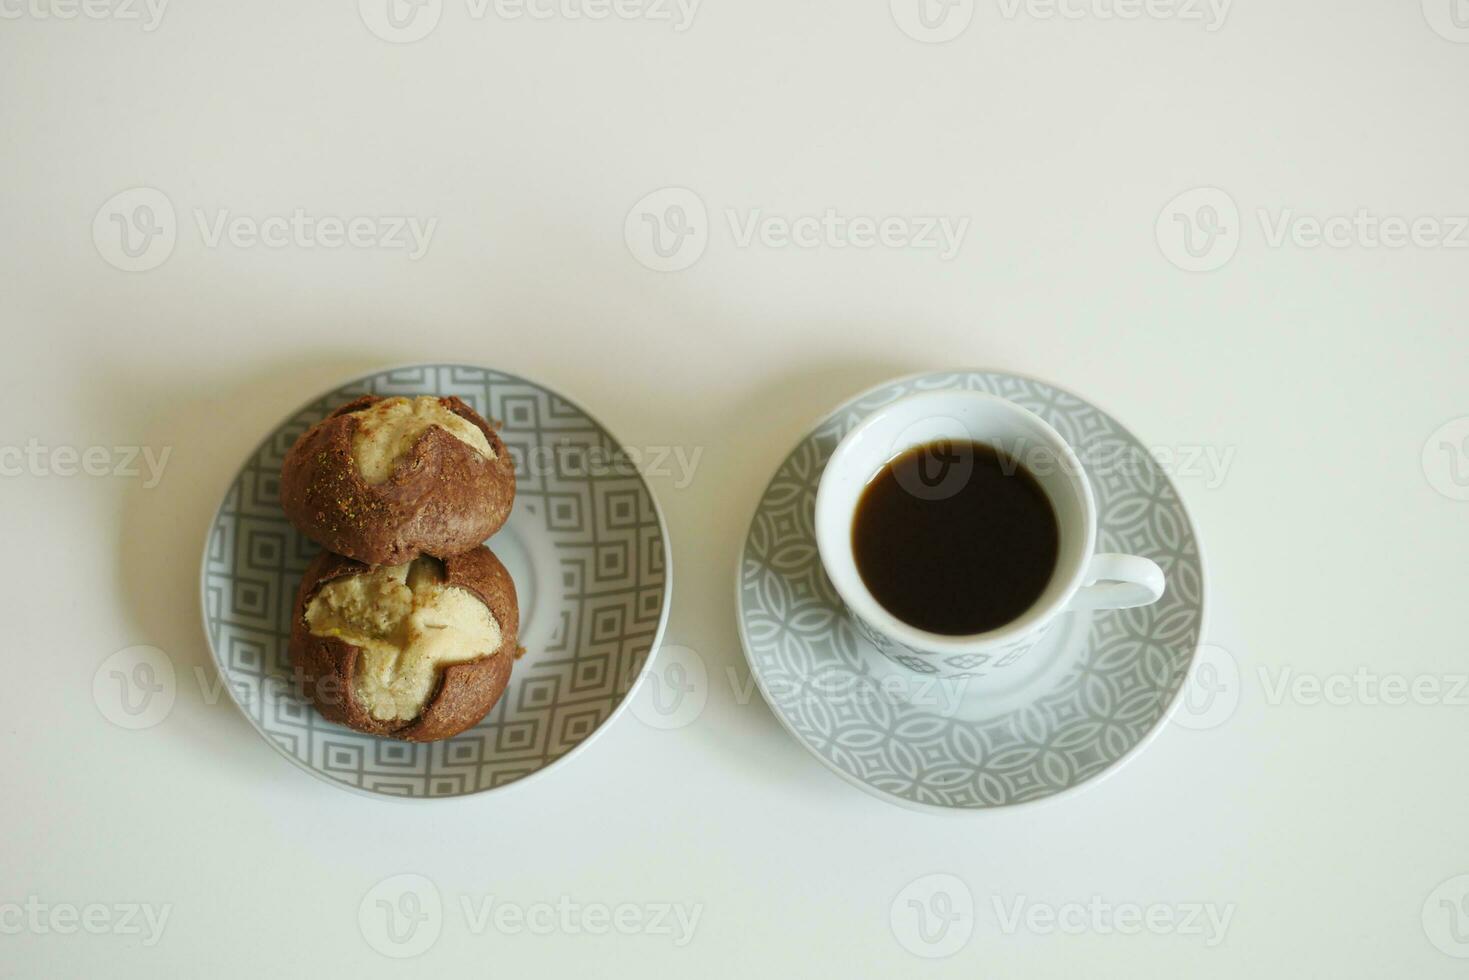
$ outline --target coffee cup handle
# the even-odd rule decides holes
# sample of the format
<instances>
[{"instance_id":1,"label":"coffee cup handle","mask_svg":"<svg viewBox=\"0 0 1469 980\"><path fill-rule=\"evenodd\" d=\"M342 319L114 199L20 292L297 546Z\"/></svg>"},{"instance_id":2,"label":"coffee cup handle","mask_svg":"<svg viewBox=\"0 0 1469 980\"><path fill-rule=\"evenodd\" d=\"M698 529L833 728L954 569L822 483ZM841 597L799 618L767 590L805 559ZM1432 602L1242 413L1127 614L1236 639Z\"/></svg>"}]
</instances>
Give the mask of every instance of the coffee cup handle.
<instances>
[{"instance_id":1,"label":"coffee cup handle","mask_svg":"<svg viewBox=\"0 0 1469 980\"><path fill-rule=\"evenodd\" d=\"M1094 556L1089 564L1084 582L1067 607L1074 611L1134 608L1149 605L1159 600L1165 592L1165 577L1160 567L1150 559L1131 555L1102 553Z\"/></svg>"}]
</instances>

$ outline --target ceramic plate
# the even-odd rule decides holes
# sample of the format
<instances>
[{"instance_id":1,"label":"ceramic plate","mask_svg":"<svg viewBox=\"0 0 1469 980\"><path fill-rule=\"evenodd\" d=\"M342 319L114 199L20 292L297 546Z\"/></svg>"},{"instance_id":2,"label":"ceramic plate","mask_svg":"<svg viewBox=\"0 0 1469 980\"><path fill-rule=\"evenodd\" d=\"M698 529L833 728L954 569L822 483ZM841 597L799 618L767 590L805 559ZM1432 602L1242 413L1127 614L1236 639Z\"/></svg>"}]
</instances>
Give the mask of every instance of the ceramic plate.
<instances>
[{"instance_id":1,"label":"ceramic plate","mask_svg":"<svg viewBox=\"0 0 1469 980\"><path fill-rule=\"evenodd\" d=\"M1183 502L1150 451L1110 416L1073 394L1035 380L991 371L917 375L883 385L847 402L810 432L780 466L757 508L742 553L737 585L740 634L753 674L776 716L811 753L848 781L891 802L926 810L972 811L1036 801L1079 787L1134 753L1159 729L1187 675L1201 636L1204 612L1203 572L1197 539ZM1159 603L1141 609L1066 615L1020 664L980 681L940 681L924 678L887 661L854 629L820 565L813 529L814 504L823 466L843 436L871 411L908 394L937 389L968 389L1003 396L1042 416L1077 450L1093 482L1099 510L1098 549L1148 556L1163 568L1168 591Z\"/></svg>"},{"instance_id":2,"label":"ceramic plate","mask_svg":"<svg viewBox=\"0 0 1469 980\"><path fill-rule=\"evenodd\" d=\"M616 440L582 408L542 385L493 370L463 365L424 365L367 375L314 399L275 429L248 459L224 497L208 536L202 574L204 622L216 664L239 706L266 741L300 767L338 786L385 796L426 799L463 796L505 786L546 769L585 745L625 706L662 634L669 608L671 582L665 526L655 498ZM277 501L282 457L300 434L334 408L367 393L389 396L458 395L486 417L503 421L502 436L517 465L517 493L511 520L488 543L513 575L519 598L524 655L515 665L506 694L480 726L433 745L412 744L360 734L324 720L291 688L287 644L292 603L304 568L320 549L288 524Z\"/></svg>"}]
</instances>

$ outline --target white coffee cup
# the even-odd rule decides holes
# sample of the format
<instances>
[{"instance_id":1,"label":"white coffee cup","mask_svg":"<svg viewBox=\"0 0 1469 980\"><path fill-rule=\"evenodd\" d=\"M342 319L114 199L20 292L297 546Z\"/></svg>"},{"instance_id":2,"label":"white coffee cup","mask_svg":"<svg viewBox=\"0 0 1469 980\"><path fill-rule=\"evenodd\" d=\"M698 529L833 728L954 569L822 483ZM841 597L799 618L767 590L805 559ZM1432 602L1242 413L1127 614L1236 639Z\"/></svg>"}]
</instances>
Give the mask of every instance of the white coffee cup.
<instances>
[{"instance_id":1,"label":"white coffee cup","mask_svg":"<svg viewBox=\"0 0 1469 980\"><path fill-rule=\"evenodd\" d=\"M1124 609L1158 602L1165 590L1164 573L1154 561L1138 556L1096 552L1097 518L1095 498L1084 466L1068 443L1039 416L1005 399L979 392L938 391L908 396L878 410L861 421L836 447L820 479L815 510L816 538L824 570L861 631L886 657L914 671L944 677L983 677L1015 663L1031 650L1060 615L1069 611ZM856 563L852 540L853 521L865 487L898 455L939 441L987 443L1020 463L1034 476L1054 507L1059 533L1057 561L1049 583L1032 606L1008 624L982 633L954 636L926 632L903 621L884 608L865 586Z\"/></svg>"}]
</instances>

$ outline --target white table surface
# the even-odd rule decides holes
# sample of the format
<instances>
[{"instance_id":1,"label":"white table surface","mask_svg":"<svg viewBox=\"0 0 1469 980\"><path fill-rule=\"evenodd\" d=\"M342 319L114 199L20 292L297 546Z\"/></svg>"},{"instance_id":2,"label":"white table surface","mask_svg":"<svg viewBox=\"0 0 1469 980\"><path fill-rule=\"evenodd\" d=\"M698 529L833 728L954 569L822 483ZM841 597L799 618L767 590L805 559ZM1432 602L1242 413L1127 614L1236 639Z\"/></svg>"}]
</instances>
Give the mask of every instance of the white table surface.
<instances>
[{"instance_id":1,"label":"white table surface","mask_svg":"<svg viewBox=\"0 0 1469 980\"><path fill-rule=\"evenodd\" d=\"M0 482L9 640L0 729L0 974L22 976L367 976L425 967L446 976L1461 976L1469 866L1465 611L1469 446L1447 422L1469 415L1469 249L1369 246L1355 227L1347 248L1269 241L1281 217L1432 218L1448 238L1469 207L1469 46L1441 3L1238 2L1221 25L1162 15L1103 20L1112 0L1072 0L1066 20L1042 4L980 3L966 29L946 45L906 37L884 0L706 0L687 31L655 18L532 19L444 0L437 28L414 44L378 39L351 3L170 4L152 31L142 5L64 20L69 0L0 1L1 446L171 448L163 479L57 475L46 465L16 464ZM574 764L520 790L425 807L373 801L316 782L275 755L228 700L209 699L192 678L210 665L197 602L198 555L222 486L263 432L306 398L364 369L411 360L464 360L528 375L576 396L628 444L703 451L693 482L653 477L671 529L676 593L666 640L697 651L712 678L701 716L670 732L625 715ZM845 785L804 752L749 690L732 608L734 562L758 493L809 422L849 394L891 376L951 365L1027 372L1086 394L1155 446L1232 454L1225 471L1178 476L1206 547L1210 641L1238 667L1233 715L1202 732L1171 725L1139 758L1083 794L1049 806L948 820L895 808ZM727 219L826 213L848 217L947 216L971 220L956 257L921 248L739 245ZM197 222L293 214L316 218L390 214L437 220L429 250L211 244ZM160 648L179 670L178 700L162 724L132 732L109 723L92 696L93 674L111 653L137 644ZM384 958L359 928L358 909L379 881L404 872L428 878L444 902L439 938L414 962ZM630 208L666 186L692 189L707 208L708 250L686 271L650 272L623 240ZM592 932L559 919L533 933L470 921L485 900L512 906L698 907L694 934ZM918 957L901 894L926 874L952 874L973 899L972 934L946 959ZM175 210L176 245L156 269L121 272L106 201L139 186L162 192ZM1169 201L1197 187L1219 188L1240 211L1203 272L1182 271ZM1173 926L1112 931L1106 909L1181 911L1194 902L1231 916L1223 936ZM1387 705L1371 681L1441 682L1445 692ZM114 905L169 909L160 936L130 929ZM1041 911L1006 928L1013 908Z\"/></svg>"}]
</instances>

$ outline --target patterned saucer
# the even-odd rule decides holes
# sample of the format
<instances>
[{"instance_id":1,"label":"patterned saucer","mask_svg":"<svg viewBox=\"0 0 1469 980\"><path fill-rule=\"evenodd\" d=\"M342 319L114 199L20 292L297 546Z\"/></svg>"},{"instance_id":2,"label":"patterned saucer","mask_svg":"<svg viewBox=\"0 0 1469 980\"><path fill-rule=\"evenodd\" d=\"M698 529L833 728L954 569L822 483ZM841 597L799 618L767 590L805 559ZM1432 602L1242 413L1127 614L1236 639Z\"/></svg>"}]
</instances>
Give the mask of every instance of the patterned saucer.
<instances>
[{"instance_id":1,"label":"patterned saucer","mask_svg":"<svg viewBox=\"0 0 1469 980\"><path fill-rule=\"evenodd\" d=\"M275 429L248 459L227 492L207 538L201 579L205 626L218 669L240 708L266 741L298 766L338 786L373 794L422 799L457 797L502 787L548 768L582 748L626 706L667 624L671 586L666 527L653 494L619 443L583 409L540 384L489 369L460 365L422 365L377 373L352 381L310 402ZM287 649L292 601L302 573L319 549L289 525L278 504L278 476L283 456L299 435L335 407L365 393L388 395L458 395L486 417L503 421L502 436L517 465L517 494L511 520L489 543L513 575L519 598L524 656L516 663L506 694L482 724L454 738L424 746L376 738L326 722L292 688Z\"/></svg>"},{"instance_id":2,"label":"patterned saucer","mask_svg":"<svg viewBox=\"0 0 1469 980\"><path fill-rule=\"evenodd\" d=\"M1147 448L1112 418L1076 395L1035 380L991 371L923 374L886 383L847 402L816 427L782 463L759 503L742 552L737 585L738 620L746 656L762 693L781 722L809 751L848 782L893 803L924 810L975 811L1035 801L1077 788L1132 756L1159 730L1188 672L1203 630L1204 593L1201 557L1193 525L1172 483ZM885 659L856 631L822 569L814 537L813 510L821 472L840 439L868 413L905 395L938 389L969 389L1003 396L1042 416L1077 450L1094 484L1099 514L1098 548L1150 557L1163 568L1169 588L1161 602L1137 610L1065 615L1023 662L983 679L939 680L908 671Z\"/></svg>"}]
</instances>

